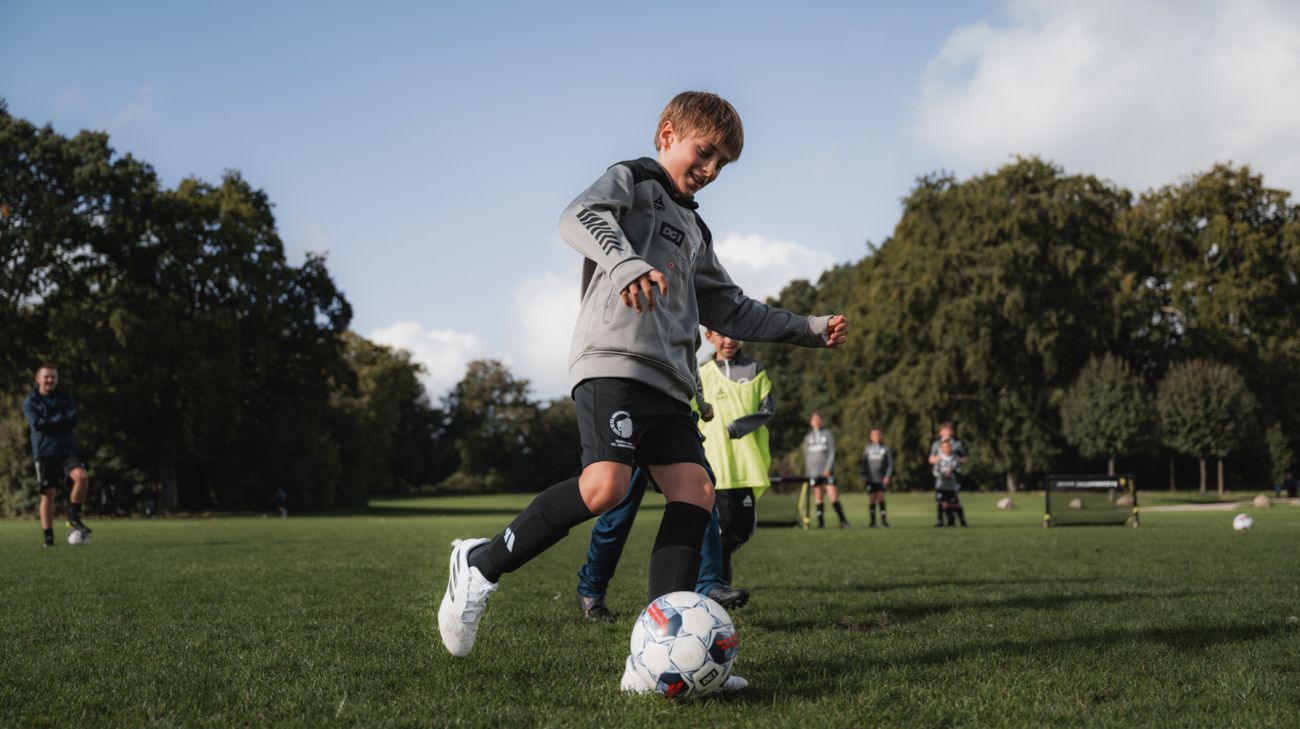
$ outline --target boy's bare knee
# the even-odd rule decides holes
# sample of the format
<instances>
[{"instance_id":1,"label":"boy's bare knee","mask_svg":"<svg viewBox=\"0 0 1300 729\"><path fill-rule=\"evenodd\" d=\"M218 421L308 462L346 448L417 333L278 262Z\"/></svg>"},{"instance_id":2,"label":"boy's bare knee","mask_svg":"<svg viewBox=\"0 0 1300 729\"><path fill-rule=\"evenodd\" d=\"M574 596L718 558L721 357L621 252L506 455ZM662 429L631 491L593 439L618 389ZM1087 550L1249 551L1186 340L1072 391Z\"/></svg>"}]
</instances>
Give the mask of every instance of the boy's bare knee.
<instances>
[{"instance_id":1,"label":"boy's bare knee","mask_svg":"<svg viewBox=\"0 0 1300 729\"><path fill-rule=\"evenodd\" d=\"M608 471L585 473L579 479L579 486L585 505L594 513L603 513L619 503L627 491L630 479L626 477L620 477L620 473Z\"/></svg>"}]
</instances>

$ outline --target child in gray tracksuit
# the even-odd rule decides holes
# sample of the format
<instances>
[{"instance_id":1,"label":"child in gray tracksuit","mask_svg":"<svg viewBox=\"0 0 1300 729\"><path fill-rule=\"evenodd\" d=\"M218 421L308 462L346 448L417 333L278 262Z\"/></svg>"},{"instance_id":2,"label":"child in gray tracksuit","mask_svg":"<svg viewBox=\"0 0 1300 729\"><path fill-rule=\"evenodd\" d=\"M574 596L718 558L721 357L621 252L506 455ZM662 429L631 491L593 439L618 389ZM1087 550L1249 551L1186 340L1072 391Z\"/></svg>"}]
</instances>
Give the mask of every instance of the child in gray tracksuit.
<instances>
[{"instance_id":1,"label":"child in gray tracksuit","mask_svg":"<svg viewBox=\"0 0 1300 729\"><path fill-rule=\"evenodd\" d=\"M936 500L946 517L946 526L954 526L954 520L959 518L962 528L967 526L960 500L960 485L955 475L960 471L960 463L953 449L952 440L944 440L940 445L940 452L933 468L935 478ZM942 519L934 525L940 527L945 525Z\"/></svg>"},{"instance_id":2,"label":"child in gray tracksuit","mask_svg":"<svg viewBox=\"0 0 1300 729\"><path fill-rule=\"evenodd\" d=\"M615 164L566 208L560 219L561 237L584 256L581 308L572 339L569 366L582 449L582 475L547 488L495 538L458 540L451 551L448 586L439 610L439 626L444 645L452 655L465 656L472 649L485 603L503 575L518 569L564 537L571 528L620 503L636 466L646 468L667 501L650 560L649 598L694 587L700 563L700 547L713 505L713 486L689 403L696 389L695 342L700 324L738 339L783 342L811 347L836 347L844 342L848 325L842 316L807 317L766 305L745 295L720 264L693 197L741 153L743 132L736 109L716 94L689 92L677 95L662 112L654 139L658 156ZM626 691L643 691L629 657L622 684Z\"/></svg>"}]
</instances>

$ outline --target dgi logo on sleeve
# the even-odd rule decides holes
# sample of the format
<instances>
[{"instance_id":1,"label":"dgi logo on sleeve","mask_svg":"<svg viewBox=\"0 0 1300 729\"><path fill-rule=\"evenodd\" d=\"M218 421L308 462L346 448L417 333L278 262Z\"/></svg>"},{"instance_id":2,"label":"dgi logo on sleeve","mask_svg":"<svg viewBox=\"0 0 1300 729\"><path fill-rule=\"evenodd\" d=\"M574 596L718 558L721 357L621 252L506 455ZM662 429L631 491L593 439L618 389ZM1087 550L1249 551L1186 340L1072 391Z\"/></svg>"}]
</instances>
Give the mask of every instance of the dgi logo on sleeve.
<instances>
[{"instance_id":1,"label":"dgi logo on sleeve","mask_svg":"<svg viewBox=\"0 0 1300 729\"><path fill-rule=\"evenodd\" d=\"M617 437L613 443L614 446L624 448L635 448L634 444L629 441L633 434L633 422L630 415L627 411L620 410L613 413L610 417L609 424L612 431Z\"/></svg>"}]
</instances>

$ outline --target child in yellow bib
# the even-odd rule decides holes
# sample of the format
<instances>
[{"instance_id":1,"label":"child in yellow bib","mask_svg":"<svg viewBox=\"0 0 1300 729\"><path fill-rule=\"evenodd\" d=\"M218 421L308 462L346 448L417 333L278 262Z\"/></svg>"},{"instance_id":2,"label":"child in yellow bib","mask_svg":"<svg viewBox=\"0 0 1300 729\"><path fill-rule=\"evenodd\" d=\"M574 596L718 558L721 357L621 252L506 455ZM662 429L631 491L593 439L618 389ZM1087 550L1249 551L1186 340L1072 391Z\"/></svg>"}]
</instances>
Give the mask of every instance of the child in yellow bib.
<instances>
[{"instance_id":1,"label":"child in yellow bib","mask_svg":"<svg viewBox=\"0 0 1300 729\"><path fill-rule=\"evenodd\" d=\"M741 342L709 330L705 336L715 348L714 359L700 366L699 376L704 398L712 408L712 419L700 422L706 456L716 480L715 504L721 529L723 560L723 582L730 587L733 576L731 555L752 537L757 524L756 500L770 485L768 472L771 460L767 423L775 413L771 381L759 362L740 353Z\"/></svg>"}]
</instances>

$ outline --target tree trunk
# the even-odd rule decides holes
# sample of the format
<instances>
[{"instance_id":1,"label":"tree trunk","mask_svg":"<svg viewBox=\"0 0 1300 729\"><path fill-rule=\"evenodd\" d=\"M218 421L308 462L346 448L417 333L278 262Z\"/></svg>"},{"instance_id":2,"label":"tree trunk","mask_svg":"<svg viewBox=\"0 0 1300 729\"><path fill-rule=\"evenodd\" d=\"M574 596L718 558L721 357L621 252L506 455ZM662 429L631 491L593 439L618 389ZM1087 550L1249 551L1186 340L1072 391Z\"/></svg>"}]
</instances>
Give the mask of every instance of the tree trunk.
<instances>
[{"instance_id":1,"label":"tree trunk","mask_svg":"<svg viewBox=\"0 0 1300 729\"><path fill-rule=\"evenodd\" d=\"M1012 472L1006 472L1006 484L1008 494L1015 494L1017 490L1017 480L1015 476Z\"/></svg>"},{"instance_id":2,"label":"tree trunk","mask_svg":"<svg viewBox=\"0 0 1300 729\"><path fill-rule=\"evenodd\" d=\"M1116 459L1112 456L1108 461L1108 475L1113 477L1116 472Z\"/></svg>"},{"instance_id":3,"label":"tree trunk","mask_svg":"<svg viewBox=\"0 0 1300 729\"><path fill-rule=\"evenodd\" d=\"M1175 460L1172 453L1169 457L1169 490L1173 492L1176 488L1175 467Z\"/></svg>"},{"instance_id":4,"label":"tree trunk","mask_svg":"<svg viewBox=\"0 0 1300 729\"><path fill-rule=\"evenodd\" d=\"M1203 495L1207 493L1207 474L1206 461L1203 457L1199 459L1200 477L1199 492Z\"/></svg>"},{"instance_id":5,"label":"tree trunk","mask_svg":"<svg viewBox=\"0 0 1300 729\"><path fill-rule=\"evenodd\" d=\"M168 443L164 443L159 455L159 478L162 488L162 507L164 511L171 511L176 509L178 505L178 495L176 469L175 445Z\"/></svg>"},{"instance_id":6,"label":"tree trunk","mask_svg":"<svg viewBox=\"0 0 1300 729\"><path fill-rule=\"evenodd\" d=\"M1224 478L1224 463L1222 458L1219 458L1217 464L1218 495L1221 499L1225 497L1226 492Z\"/></svg>"}]
</instances>

